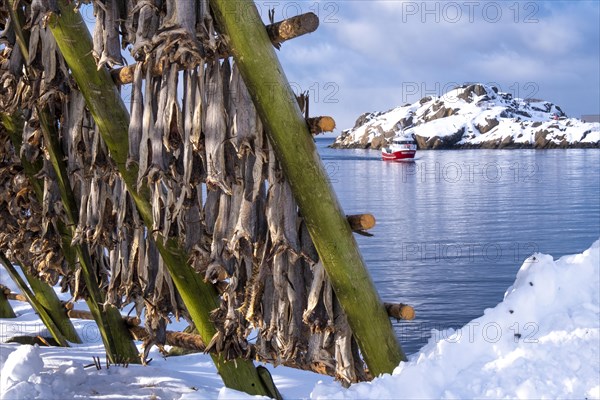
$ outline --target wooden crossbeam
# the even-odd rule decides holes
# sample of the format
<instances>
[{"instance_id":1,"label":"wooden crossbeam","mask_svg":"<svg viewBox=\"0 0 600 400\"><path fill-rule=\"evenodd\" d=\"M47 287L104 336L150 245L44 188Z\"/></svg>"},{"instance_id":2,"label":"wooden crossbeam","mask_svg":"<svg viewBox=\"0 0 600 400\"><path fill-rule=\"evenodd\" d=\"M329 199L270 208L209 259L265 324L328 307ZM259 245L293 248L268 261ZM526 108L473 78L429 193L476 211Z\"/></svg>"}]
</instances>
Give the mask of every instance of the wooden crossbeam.
<instances>
[{"instance_id":1,"label":"wooden crossbeam","mask_svg":"<svg viewBox=\"0 0 600 400\"><path fill-rule=\"evenodd\" d=\"M384 305L389 317L401 320L413 320L415 317L415 311L413 307L409 305L401 303L391 303L385 302ZM66 303L67 313L70 318L76 318L80 319L93 320L94 318L91 312L82 310L77 310L69 309ZM27 297L10 291L10 289L0 285L0 294L5 295L7 299L24 302L28 302ZM138 317L134 317L122 316L123 320L130 329L139 326L141 322ZM204 351L205 345L193 347L188 347L174 343L176 344L167 343L179 347L188 348L194 350ZM197 335L192 335L198 338L191 341L195 343L203 343L201 337ZM142 334L139 328L135 336L139 341ZM182 333L180 334L189 335L186 333ZM176 334L180 332L172 332Z\"/></svg>"},{"instance_id":2,"label":"wooden crossbeam","mask_svg":"<svg viewBox=\"0 0 600 400\"><path fill-rule=\"evenodd\" d=\"M371 229L375 226L376 222L375 217L371 214L357 214L355 215L347 215L346 217L350 226L353 231L363 231Z\"/></svg>"},{"instance_id":3,"label":"wooden crossbeam","mask_svg":"<svg viewBox=\"0 0 600 400\"><path fill-rule=\"evenodd\" d=\"M413 307L405 304L399 303L384 303L384 306L389 316L395 318L399 320L413 320L415 317L415 311Z\"/></svg>"},{"instance_id":4,"label":"wooden crossbeam","mask_svg":"<svg viewBox=\"0 0 600 400\"><path fill-rule=\"evenodd\" d=\"M315 135L326 132L331 132L335 129L336 125L334 119L329 116L320 116L316 117L311 117L306 119L309 130L312 135Z\"/></svg>"},{"instance_id":5,"label":"wooden crossbeam","mask_svg":"<svg viewBox=\"0 0 600 400\"><path fill-rule=\"evenodd\" d=\"M302 14L268 25L265 27L271 41L275 47L279 48L283 42L313 32L318 28L319 20L316 14L311 12ZM116 84L121 85L132 83L135 69L135 64L112 70L111 73L113 79ZM162 63L155 63L152 70L152 75L159 76L163 74L163 67ZM219 55L220 58L226 58L231 55L224 48ZM145 76L145 67L142 75Z\"/></svg>"}]
</instances>

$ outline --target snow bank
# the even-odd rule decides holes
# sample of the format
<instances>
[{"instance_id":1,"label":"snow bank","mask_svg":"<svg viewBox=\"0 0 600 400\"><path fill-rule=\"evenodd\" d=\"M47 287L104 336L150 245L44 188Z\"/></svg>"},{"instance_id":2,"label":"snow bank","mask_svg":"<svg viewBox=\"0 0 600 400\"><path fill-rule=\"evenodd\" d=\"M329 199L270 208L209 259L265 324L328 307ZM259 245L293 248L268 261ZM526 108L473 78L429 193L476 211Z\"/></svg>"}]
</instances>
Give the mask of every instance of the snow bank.
<instances>
[{"instance_id":1,"label":"snow bank","mask_svg":"<svg viewBox=\"0 0 600 400\"><path fill-rule=\"evenodd\" d=\"M3 359L3 365L0 374L0 386L2 389L2 398L34 398L37 394L35 387L36 376L44 368L44 363L39 352L39 348L27 345L19 346L15 351L10 353L5 361Z\"/></svg>"},{"instance_id":2,"label":"snow bank","mask_svg":"<svg viewBox=\"0 0 600 400\"><path fill-rule=\"evenodd\" d=\"M288 368L267 366L284 398L339 399L470 398L600 398L600 239L582 254L567 256L555 261L550 255L536 254L526 260L518 272L514 283L506 292L504 300L494 308L485 310L484 315L457 330L433 331L433 339L406 363L401 363L391 375L384 375L371 382L357 384L345 389L328 377ZM209 356L202 353L164 359L156 350L149 355L154 359L149 366L131 365L127 368L116 366L99 370L85 365L92 363L92 356L104 357L102 345L98 339L69 348L43 348L0 343L0 399L60 399L71 398L94 399L249 399L248 395L224 387ZM28 324L35 313L30 309L22 309L17 324L24 318ZM0 320L1 332L13 332L10 327L14 320Z\"/></svg>"},{"instance_id":3,"label":"snow bank","mask_svg":"<svg viewBox=\"0 0 600 400\"><path fill-rule=\"evenodd\" d=\"M534 254L523 263L512 286L507 290L504 300L494 308L485 310L484 316L474 320L458 330L435 331L429 343L409 361L400 365L391 375L385 375L369 383L362 383L345 390L335 383L317 385L310 396L315 399L471 398L600 398L600 241L581 254L562 257L556 261L549 255Z\"/></svg>"}]
</instances>

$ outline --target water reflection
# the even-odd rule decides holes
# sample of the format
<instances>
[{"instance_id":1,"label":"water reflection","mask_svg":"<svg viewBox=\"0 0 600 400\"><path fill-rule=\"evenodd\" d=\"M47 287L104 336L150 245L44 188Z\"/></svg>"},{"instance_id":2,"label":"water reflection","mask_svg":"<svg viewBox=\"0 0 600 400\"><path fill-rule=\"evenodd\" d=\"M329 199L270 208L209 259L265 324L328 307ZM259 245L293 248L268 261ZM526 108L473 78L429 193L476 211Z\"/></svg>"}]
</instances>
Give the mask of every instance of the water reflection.
<instances>
[{"instance_id":1,"label":"water reflection","mask_svg":"<svg viewBox=\"0 0 600 400\"><path fill-rule=\"evenodd\" d=\"M420 151L414 164L381 162L379 152L366 150L335 150L325 147L331 141L317 140L317 144L333 185L346 213L371 212L378 220L372 238L357 237L363 255L383 300L404 302L415 306L417 317L416 321L393 323L407 353L415 352L426 342L432 328L460 327L500 301L524 259L537 250L557 257L582 251L600 237L600 153L597 149L536 151L532 150L506 150Z\"/></svg>"}]
</instances>

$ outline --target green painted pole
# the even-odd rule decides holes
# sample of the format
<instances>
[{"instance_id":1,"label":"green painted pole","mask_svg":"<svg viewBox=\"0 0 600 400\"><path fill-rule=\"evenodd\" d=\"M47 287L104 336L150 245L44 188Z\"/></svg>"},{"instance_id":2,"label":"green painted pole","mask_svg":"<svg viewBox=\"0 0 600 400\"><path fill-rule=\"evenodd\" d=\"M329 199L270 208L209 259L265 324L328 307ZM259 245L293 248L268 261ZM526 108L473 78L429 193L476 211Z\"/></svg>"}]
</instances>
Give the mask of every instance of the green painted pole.
<instances>
[{"instance_id":1,"label":"green painted pole","mask_svg":"<svg viewBox=\"0 0 600 400\"><path fill-rule=\"evenodd\" d=\"M67 315L64 307L51 286L23 270L26 279L35 297L48 313L64 337L71 343L81 343L81 340ZM18 113L11 115L0 113L0 121L7 131L15 148L15 152L19 155L21 144L21 133L24 122L22 116ZM37 198L41 202L43 195L43 186L39 179L35 177L41 169L41 165L35 165L29 162L25 158L21 158L21 165L32 186ZM59 228L65 229L64 224L59 224Z\"/></svg>"},{"instance_id":2,"label":"green painted pole","mask_svg":"<svg viewBox=\"0 0 600 400\"><path fill-rule=\"evenodd\" d=\"M119 310L110 305L104 306L104 297L92 268L92 261L87 246L83 245L78 245L71 248L70 241L74 233L78 218L77 205L67 175L66 168L54 121L47 107L41 108L37 107L38 114L46 147L57 178L61 197L70 228L59 222L59 228L62 238L62 248L67 259L71 261L70 266L74 265L74 254L78 258L88 293L87 303L99 328L109 359L115 363L124 359L131 363L140 362L139 355L137 348L127 328L122 320ZM9 0L11 17L17 40L25 59L29 59L28 38L27 32L22 29L24 17L21 7L15 7L14 0ZM29 175L39 200L43 197L40 195L41 185L33 175ZM62 305L60 311L56 310L55 313L64 312ZM55 304L49 298L48 304ZM26 171L33 169L32 165ZM38 287L44 286L33 283ZM15 133L15 138L20 143Z\"/></svg>"},{"instance_id":3,"label":"green painted pole","mask_svg":"<svg viewBox=\"0 0 600 400\"><path fill-rule=\"evenodd\" d=\"M0 318L16 318L16 315L13 310L4 292L0 291Z\"/></svg>"},{"instance_id":4,"label":"green painted pole","mask_svg":"<svg viewBox=\"0 0 600 400\"><path fill-rule=\"evenodd\" d=\"M138 350L129 331L123 322L119 310L111 304L105 304L105 296L100 287L92 265L92 260L86 245L76 245L74 249L81 266L82 274L84 278L89 297L87 303L94 318L97 323L110 360L115 363L126 359L131 363L140 362ZM48 110L43 108L39 116L45 145L54 169L64 209L70 226L70 238L73 234L78 222L78 207L67 175L67 171L61 147L58 141L58 133ZM63 248L70 245L64 243Z\"/></svg>"},{"instance_id":5,"label":"green painted pole","mask_svg":"<svg viewBox=\"0 0 600 400\"><path fill-rule=\"evenodd\" d=\"M289 181L301 213L307 224L311 236L330 279L337 297L344 310L370 372L374 376L384 373L391 373L400 362L406 358L396 338L388 316L371 279L345 216L331 186L293 92L276 55L254 3L249 0L228 1L224 0L210 0L210 4L221 31L227 38L231 51L266 129L276 154Z\"/></svg>"},{"instance_id":6,"label":"green painted pole","mask_svg":"<svg viewBox=\"0 0 600 400\"><path fill-rule=\"evenodd\" d=\"M27 273L23 270L27 281L39 305L43 307L54 322L60 331L67 340L72 343L83 343L67 314L65 307L56 294L52 286L45 282Z\"/></svg>"},{"instance_id":7,"label":"green painted pole","mask_svg":"<svg viewBox=\"0 0 600 400\"><path fill-rule=\"evenodd\" d=\"M147 227L153 227L152 210L147 186L137 187L138 166L126 167L128 144L128 135L129 115L107 69L103 67L98 69L92 54L92 41L88 30L81 17L66 0L58 0L60 15L52 15L48 24L80 90L116 165ZM174 239L165 239L157 232L156 243L160 253L200 335L207 344L217 331L210 318L210 312L218 307L218 294L213 286L204 282L201 278L187 263L188 256ZM225 361L221 355L211 355L226 386L255 395L271 395L261 380L252 361L240 359Z\"/></svg>"},{"instance_id":8,"label":"green painted pole","mask_svg":"<svg viewBox=\"0 0 600 400\"><path fill-rule=\"evenodd\" d=\"M55 340L63 347L69 347L68 341L47 311L38 300L34 293L29 288L25 282L21 277L9 259L0 250L0 263L2 264L13 280L17 285L32 307L39 316Z\"/></svg>"}]
</instances>

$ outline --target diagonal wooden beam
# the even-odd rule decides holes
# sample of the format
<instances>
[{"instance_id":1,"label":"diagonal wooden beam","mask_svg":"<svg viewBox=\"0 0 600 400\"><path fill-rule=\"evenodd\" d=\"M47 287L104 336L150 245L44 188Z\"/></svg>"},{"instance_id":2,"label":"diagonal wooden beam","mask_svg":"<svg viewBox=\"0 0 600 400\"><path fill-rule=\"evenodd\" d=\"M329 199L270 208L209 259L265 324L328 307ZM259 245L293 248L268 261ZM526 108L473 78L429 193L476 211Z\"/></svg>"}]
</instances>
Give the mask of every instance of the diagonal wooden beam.
<instances>
[{"instance_id":1,"label":"diagonal wooden beam","mask_svg":"<svg viewBox=\"0 0 600 400\"><path fill-rule=\"evenodd\" d=\"M46 310L67 340L73 343L82 343L74 327L61 306L58 298L52 287L48 284L28 273L23 269L24 276L32 291L38 301ZM7 131L17 154L19 154L22 142L22 138L21 134L24 122L20 113L9 115L4 113L0 113L0 122ZM25 157L21 157L21 166L30 183L38 201L41 203L43 196L43 183L36 176L41 169L41 163L33 164L28 161ZM66 231L65 225L59 222L58 227L61 232ZM66 240L70 250L70 236L66 239L63 235L63 249L65 240ZM64 256L69 259L68 252Z\"/></svg>"},{"instance_id":2,"label":"diagonal wooden beam","mask_svg":"<svg viewBox=\"0 0 600 400\"><path fill-rule=\"evenodd\" d=\"M210 5L219 27L227 41L278 158L288 179L302 215L340 303L346 313L349 323L370 371L373 376L392 372L399 363L406 358L397 340L383 304L378 295L344 214L331 186L301 111L292 90L267 34L255 5L251 0L228 1L224 0L210 0Z\"/></svg>"},{"instance_id":3,"label":"diagonal wooden beam","mask_svg":"<svg viewBox=\"0 0 600 400\"><path fill-rule=\"evenodd\" d=\"M57 225L62 239L62 249L71 267L75 265L75 255L79 261L88 293L87 303L90 310L94 315L108 355L111 361L124 358L131 362L139 362L137 347L128 331L122 323L119 310L109 305L104 308L104 297L94 272L88 248L85 244L70 246L79 215L74 195L68 179L54 119L46 106L42 108L36 107L46 148L57 177L61 198L69 224L69 228L60 220ZM29 46L27 33L22 27L25 20L22 8L17 6L14 0L9 0L9 10L16 35L17 42L25 59L29 59ZM31 276L30 285L42 294L46 294L43 301L52 307L54 313L62 318L60 309L57 305L58 299L51 298L50 292L42 282L38 282ZM32 165L22 157L21 161L40 202L43 196L41 185L36 177L35 169L41 167ZM21 143L19 136L20 131L13 131L11 136L16 149L20 148ZM71 324L67 318L61 325L68 329Z\"/></svg>"},{"instance_id":4,"label":"diagonal wooden beam","mask_svg":"<svg viewBox=\"0 0 600 400\"><path fill-rule=\"evenodd\" d=\"M103 67L99 69L92 55L92 38L81 16L75 12L67 0L58 0L59 13L51 16L48 24L79 88L116 165L129 191L146 226L153 227L153 219L148 186L137 186L138 166L133 164L127 169L128 136L129 114L107 69ZM164 237L157 232L156 245L202 339L208 343L217 331L210 317L210 312L219 306L218 294L213 286L205 282L188 264L188 256L175 239ZM226 361L222 355L211 355L226 386L255 395L272 395L264 385L252 361L241 359Z\"/></svg>"},{"instance_id":5,"label":"diagonal wooden beam","mask_svg":"<svg viewBox=\"0 0 600 400\"><path fill-rule=\"evenodd\" d=\"M7 294L4 290L0 290L0 318L16 318L16 315L13 310L8 300ZM4 289L3 285L0 285L0 289Z\"/></svg>"},{"instance_id":6,"label":"diagonal wooden beam","mask_svg":"<svg viewBox=\"0 0 600 400\"><path fill-rule=\"evenodd\" d=\"M29 288L16 269L2 251L0 251L0 262L24 295L26 296L28 301L42 320L44 324L48 329L55 340L63 347L69 347L68 342L57 325L47 311L38 300L36 296Z\"/></svg>"}]
</instances>

